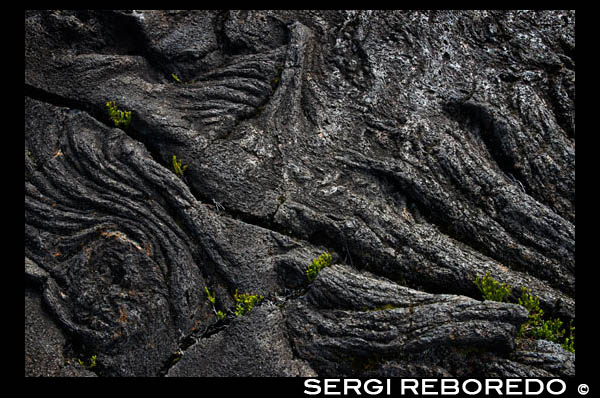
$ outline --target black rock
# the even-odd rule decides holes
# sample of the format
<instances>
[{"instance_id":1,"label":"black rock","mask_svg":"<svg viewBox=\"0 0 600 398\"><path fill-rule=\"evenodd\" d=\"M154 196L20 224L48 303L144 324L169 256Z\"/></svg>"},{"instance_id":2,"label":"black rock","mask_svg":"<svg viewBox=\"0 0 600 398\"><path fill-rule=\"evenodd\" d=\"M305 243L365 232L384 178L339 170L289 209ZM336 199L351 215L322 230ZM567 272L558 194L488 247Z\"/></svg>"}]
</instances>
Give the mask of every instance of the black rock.
<instances>
[{"instance_id":1,"label":"black rock","mask_svg":"<svg viewBox=\"0 0 600 398\"><path fill-rule=\"evenodd\" d=\"M553 344L514 338L528 311L518 305L482 301L473 279L486 273L515 289L530 288L547 316L560 317L565 323L575 319L575 11L187 11L28 10L25 14L25 195L26 375L63 375L70 364L97 354L97 366L80 369L102 376L427 375L565 376L574 374L574 355ZM304 273L312 259L327 249L335 262L310 284ZM236 292L265 296L254 310L240 318L234 315ZM105 108L108 100L132 115L130 125L116 127ZM41 349L36 339L54 355L52 361L37 361ZM179 176L173 168L173 156L187 169Z\"/></svg>"}]
</instances>

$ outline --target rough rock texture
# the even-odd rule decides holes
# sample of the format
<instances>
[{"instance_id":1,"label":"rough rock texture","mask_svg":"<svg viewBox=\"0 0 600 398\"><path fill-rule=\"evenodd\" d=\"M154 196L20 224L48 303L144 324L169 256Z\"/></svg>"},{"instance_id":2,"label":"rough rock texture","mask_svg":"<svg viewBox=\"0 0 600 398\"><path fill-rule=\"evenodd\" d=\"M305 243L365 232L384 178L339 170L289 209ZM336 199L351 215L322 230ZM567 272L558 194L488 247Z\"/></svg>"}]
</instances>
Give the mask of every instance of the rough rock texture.
<instances>
[{"instance_id":1,"label":"rough rock texture","mask_svg":"<svg viewBox=\"0 0 600 398\"><path fill-rule=\"evenodd\" d=\"M569 321L575 317L575 13L571 11L77 11L26 11L25 16L25 173L26 375L60 375L79 357L97 354L96 374L104 376L367 375L456 375L574 375L574 355L549 342L515 341L516 330L528 315L519 305L483 302L472 280L487 271L500 282L531 288L547 314ZM235 290L266 296L252 312L239 319L232 314ZM311 260L326 249L334 255L334 263L309 284L304 273ZM133 114L130 127L117 129L108 118L105 103L110 100ZM183 177L175 175L172 165L173 154L187 166ZM217 297L214 306L208 299L205 287ZM214 311L229 313L221 322Z\"/></svg>"},{"instance_id":2,"label":"rough rock texture","mask_svg":"<svg viewBox=\"0 0 600 398\"><path fill-rule=\"evenodd\" d=\"M25 376L55 377L95 377L96 374L80 366L78 362L69 359L69 354L64 352L67 345L67 338L64 334L42 308L39 293L25 289L25 310L26 314L25 325Z\"/></svg>"},{"instance_id":3,"label":"rough rock texture","mask_svg":"<svg viewBox=\"0 0 600 398\"><path fill-rule=\"evenodd\" d=\"M172 377L207 376L249 376L253 377L276 376L318 376L304 361L295 359L291 348L287 341L285 321L281 310L275 306L262 305L244 316L235 318L226 330L210 337L202 339L185 351L182 357L169 371L167 376Z\"/></svg>"}]
</instances>

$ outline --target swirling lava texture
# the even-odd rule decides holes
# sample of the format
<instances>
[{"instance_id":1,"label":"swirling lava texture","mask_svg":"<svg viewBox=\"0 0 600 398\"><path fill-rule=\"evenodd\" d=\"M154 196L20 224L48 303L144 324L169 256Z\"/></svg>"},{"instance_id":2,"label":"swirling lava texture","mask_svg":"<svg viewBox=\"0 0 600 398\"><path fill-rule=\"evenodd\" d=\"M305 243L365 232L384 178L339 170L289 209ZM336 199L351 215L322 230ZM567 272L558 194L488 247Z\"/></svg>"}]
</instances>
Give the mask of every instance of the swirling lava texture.
<instances>
[{"instance_id":1,"label":"swirling lava texture","mask_svg":"<svg viewBox=\"0 0 600 398\"><path fill-rule=\"evenodd\" d=\"M575 318L575 236L574 13L563 11L530 12L224 11L28 11L25 15L25 257L28 288L41 292L45 308L79 354L97 354L99 375L393 375L538 375L572 374L573 359L559 349L531 342L515 344L515 332L528 315L515 304L480 302L473 279L484 272L515 288L530 287L546 313L568 321ZM233 317L235 291L262 294L266 299L246 317ZM325 250L332 252L335 264L309 284L304 273L311 260ZM132 110L131 126L117 129L107 116L105 103L114 100L122 110ZM182 177L173 173L172 155L188 166ZM173 366L173 354L183 350L187 354ZM226 320L218 320L216 309L230 313ZM532 363L534 353L547 359ZM218 299L212 304L205 287Z\"/></svg>"}]
</instances>

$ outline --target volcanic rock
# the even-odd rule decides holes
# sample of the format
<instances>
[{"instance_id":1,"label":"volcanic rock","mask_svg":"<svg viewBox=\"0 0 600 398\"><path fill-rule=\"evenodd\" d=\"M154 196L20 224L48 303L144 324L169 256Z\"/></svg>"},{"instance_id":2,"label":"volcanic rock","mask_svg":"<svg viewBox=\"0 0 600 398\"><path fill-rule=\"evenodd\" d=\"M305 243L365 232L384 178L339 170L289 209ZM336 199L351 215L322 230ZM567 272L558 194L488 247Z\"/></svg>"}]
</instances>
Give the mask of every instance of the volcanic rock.
<instances>
[{"instance_id":1,"label":"volcanic rock","mask_svg":"<svg viewBox=\"0 0 600 398\"><path fill-rule=\"evenodd\" d=\"M566 324L575 318L575 11L300 11L187 11L32 10L25 12L25 175L26 375L64 375L72 364L96 354L96 366L74 370L105 376L378 376L429 375L562 376L574 374L574 355L554 343L515 338L528 312L517 304L484 301L473 280L486 273L515 289L530 288L547 316L560 317ZM265 296L253 310L240 318L234 315L236 292ZM310 284L304 272L313 259L328 250L334 261ZM130 124L116 127L105 106L109 100L132 115ZM187 168L181 175L174 172L174 158Z\"/></svg>"}]
</instances>

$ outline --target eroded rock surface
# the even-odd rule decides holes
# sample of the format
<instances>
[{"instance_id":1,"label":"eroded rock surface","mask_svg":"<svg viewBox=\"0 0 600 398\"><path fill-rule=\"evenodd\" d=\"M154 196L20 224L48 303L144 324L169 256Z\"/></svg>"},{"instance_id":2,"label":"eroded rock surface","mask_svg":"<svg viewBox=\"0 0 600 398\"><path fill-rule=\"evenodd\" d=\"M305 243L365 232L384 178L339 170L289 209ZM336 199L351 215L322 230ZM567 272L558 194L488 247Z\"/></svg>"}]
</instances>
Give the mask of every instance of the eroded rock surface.
<instances>
[{"instance_id":1,"label":"eroded rock surface","mask_svg":"<svg viewBox=\"0 0 600 398\"><path fill-rule=\"evenodd\" d=\"M571 11L90 11L29 11L25 13L25 262L27 308L36 314L42 309L60 329L48 335L56 352L97 353L96 374L124 376L232 375L573 375L574 355L546 342L515 341L515 333L528 316L522 306L481 301L473 279L485 273L516 288L530 287L546 313L569 321L575 318L575 13ZM265 299L250 314L238 319L233 314L235 291L264 295ZM304 272L311 260L326 249L334 255L334 263L309 284ZM104 106L113 99L121 110L132 110L131 125L116 129ZM46 363L27 359L34 351L26 348L26 374L43 374ZM172 156L188 166L183 176L174 174ZM26 336L44 333L27 319ZM211 367L208 360L219 352L219 366ZM53 364L51 374L57 375L62 365ZM216 296L210 303L205 288ZM176 352L185 354L173 365ZM218 309L228 316L219 321Z\"/></svg>"}]
</instances>

